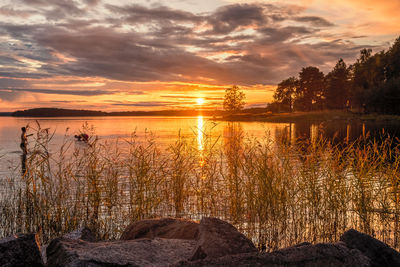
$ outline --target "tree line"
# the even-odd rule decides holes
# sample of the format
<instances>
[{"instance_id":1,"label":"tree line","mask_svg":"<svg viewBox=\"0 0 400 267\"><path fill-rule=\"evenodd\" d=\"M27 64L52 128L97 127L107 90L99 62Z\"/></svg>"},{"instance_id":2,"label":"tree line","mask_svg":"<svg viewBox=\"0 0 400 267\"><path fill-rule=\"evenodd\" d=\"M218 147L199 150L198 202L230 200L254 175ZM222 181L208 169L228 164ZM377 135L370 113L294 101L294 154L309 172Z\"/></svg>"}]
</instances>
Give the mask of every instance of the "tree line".
<instances>
[{"instance_id":1,"label":"tree line","mask_svg":"<svg viewBox=\"0 0 400 267\"><path fill-rule=\"evenodd\" d=\"M394 43L387 51L383 51L373 54L371 49L362 49L358 58L354 64L347 66L343 59L339 59L334 68L326 75L316 67L312 66L306 67L301 70L298 77L290 77L280 82L274 94L274 102L270 104L269 109L276 112L307 111L327 109L355 109L364 112L374 112L392 114L400 114L400 37L398 37Z\"/></svg>"}]
</instances>

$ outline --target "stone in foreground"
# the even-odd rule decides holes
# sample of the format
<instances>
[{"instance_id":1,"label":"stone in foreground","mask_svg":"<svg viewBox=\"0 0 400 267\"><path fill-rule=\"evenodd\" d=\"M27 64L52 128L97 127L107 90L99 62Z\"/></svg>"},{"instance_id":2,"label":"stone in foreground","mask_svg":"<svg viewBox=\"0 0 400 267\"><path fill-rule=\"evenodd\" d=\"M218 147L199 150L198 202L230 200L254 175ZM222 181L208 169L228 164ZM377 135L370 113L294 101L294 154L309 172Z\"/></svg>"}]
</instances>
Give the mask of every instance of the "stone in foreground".
<instances>
[{"instance_id":1,"label":"stone in foreground","mask_svg":"<svg viewBox=\"0 0 400 267\"><path fill-rule=\"evenodd\" d=\"M108 242L88 242L81 240L75 240L63 238L57 238L50 243L47 249L47 262L48 266L89 266L93 267L102 266L168 266L174 263L187 259L191 256L197 241L189 240L165 239L156 238L154 239L142 239Z\"/></svg>"},{"instance_id":2,"label":"stone in foreground","mask_svg":"<svg viewBox=\"0 0 400 267\"><path fill-rule=\"evenodd\" d=\"M96 241L96 238L93 232L87 227L83 227L71 232L64 235L62 236L65 238L72 239L76 239L76 240L80 239L85 241L94 242Z\"/></svg>"},{"instance_id":3,"label":"stone in foreground","mask_svg":"<svg viewBox=\"0 0 400 267\"><path fill-rule=\"evenodd\" d=\"M141 238L157 238L155 237L170 239L175 239L194 240L198 238L199 227L198 223L191 221L182 219L166 218L162 218L160 219L151 219L138 221L131 224L126 228L122 235L120 239L123 240L131 240Z\"/></svg>"},{"instance_id":4,"label":"stone in foreground","mask_svg":"<svg viewBox=\"0 0 400 267\"><path fill-rule=\"evenodd\" d=\"M371 262L371 266L400 266L400 253L390 247L386 244L366 234L357 231L352 229L345 232L340 238L349 248L356 249L360 251L365 255L370 258Z\"/></svg>"},{"instance_id":5,"label":"stone in foreground","mask_svg":"<svg viewBox=\"0 0 400 267\"><path fill-rule=\"evenodd\" d=\"M4 267L19 266L29 266L36 267L43 266L43 262L41 258L40 250L35 238L35 234L17 234L17 235L0 240L0 266Z\"/></svg>"},{"instance_id":6,"label":"stone in foreground","mask_svg":"<svg viewBox=\"0 0 400 267\"><path fill-rule=\"evenodd\" d=\"M276 267L281 266L291 266L314 267L321 266L326 267L341 266L345 267L356 266L363 267L370 266L369 259L357 250L348 248L341 242L336 243L324 243L313 245L305 245L292 247L280 250L270 253L249 253L230 255L218 258L205 259L196 261L183 261L176 264L173 266L272 266Z\"/></svg>"},{"instance_id":7,"label":"stone in foreground","mask_svg":"<svg viewBox=\"0 0 400 267\"><path fill-rule=\"evenodd\" d=\"M78 240L80 239L85 241L94 242L96 241L96 238L93 232L87 227L81 227L81 228L63 235L63 238ZM47 256L46 252L48 245L49 244L45 244L41 246L41 255L44 263L47 264Z\"/></svg>"},{"instance_id":8,"label":"stone in foreground","mask_svg":"<svg viewBox=\"0 0 400 267\"><path fill-rule=\"evenodd\" d=\"M235 228L235 227L228 223L219 219L207 217L200 220L199 233L199 238L196 249L191 259L192 260L215 258L221 257L226 255L230 255L243 253L256 252L257 250L252 242Z\"/></svg>"}]
</instances>

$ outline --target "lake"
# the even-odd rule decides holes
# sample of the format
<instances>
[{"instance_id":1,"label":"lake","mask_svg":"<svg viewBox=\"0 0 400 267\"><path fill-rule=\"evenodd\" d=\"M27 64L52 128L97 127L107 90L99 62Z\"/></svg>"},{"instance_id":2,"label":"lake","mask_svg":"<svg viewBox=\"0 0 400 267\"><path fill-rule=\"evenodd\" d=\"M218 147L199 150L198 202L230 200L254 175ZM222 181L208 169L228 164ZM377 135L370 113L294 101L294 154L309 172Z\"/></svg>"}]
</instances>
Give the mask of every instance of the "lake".
<instances>
[{"instance_id":1,"label":"lake","mask_svg":"<svg viewBox=\"0 0 400 267\"><path fill-rule=\"evenodd\" d=\"M271 250L304 242L335 242L344 231L353 228L375 236L396 248L400 248L400 182L400 152L397 138L372 140L381 136L399 137L399 122L382 121L354 122L339 121L319 123L215 122L206 117L101 117L79 118L24 118L2 117L0 125L0 169L0 236L7 236L17 232L40 232L43 242L85 225L95 228L102 238L119 238L119 234L129 222L147 218L171 216L198 220L205 216L217 217L232 223L261 247ZM24 162L19 146L21 127L29 124L29 152ZM89 133L91 137L88 144L74 140L74 135L82 132ZM333 142L320 142L321 136ZM352 144L361 135L361 142ZM130 143L132 132L136 137ZM22 162L26 167L22 172Z\"/></svg>"},{"instance_id":2,"label":"lake","mask_svg":"<svg viewBox=\"0 0 400 267\"><path fill-rule=\"evenodd\" d=\"M0 175L7 175L10 166L19 166L21 151L19 146L20 142L21 127L29 125L28 134L35 132L37 121L42 129L49 129L50 134L55 133L49 146L57 150L67 134L69 140L74 140L73 136L83 132L84 125L93 129L93 133L102 141L110 141L121 140L120 146L125 146L123 140L128 140L134 132L138 141L143 141L151 132L155 141L161 146L167 146L175 142L180 135L194 140L201 147L206 134L210 134L213 138L226 137L229 122L213 121L208 117L200 116L196 117L76 117L54 118L32 118L0 117ZM379 136L384 132L394 136L400 136L400 123L391 121L373 122L336 122L312 123L308 122L292 123L246 122L238 123L245 137L264 138L267 134L272 140L278 135L287 137L294 142L297 138L314 139L321 135L330 138L335 138L337 142L351 141L370 132L375 136ZM77 141L76 146L82 145ZM27 139L32 140L33 136Z\"/></svg>"}]
</instances>

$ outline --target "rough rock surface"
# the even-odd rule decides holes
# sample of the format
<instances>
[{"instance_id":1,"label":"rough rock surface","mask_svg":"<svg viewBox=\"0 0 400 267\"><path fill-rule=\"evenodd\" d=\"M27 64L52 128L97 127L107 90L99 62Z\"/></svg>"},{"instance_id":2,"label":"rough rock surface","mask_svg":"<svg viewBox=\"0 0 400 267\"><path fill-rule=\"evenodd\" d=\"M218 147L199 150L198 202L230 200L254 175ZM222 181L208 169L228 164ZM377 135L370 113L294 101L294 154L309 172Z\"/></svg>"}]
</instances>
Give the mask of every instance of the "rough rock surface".
<instances>
[{"instance_id":1,"label":"rough rock surface","mask_svg":"<svg viewBox=\"0 0 400 267\"><path fill-rule=\"evenodd\" d=\"M65 238L77 240L79 239L90 242L95 242L96 240L96 238L93 232L87 227L83 227L71 232L64 235L62 236ZM46 245L41 246L41 255L44 263L46 264L47 262L47 256L46 252L48 245L49 244L44 244Z\"/></svg>"},{"instance_id":2,"label":"rough rock surface","mask_svg":"<svg viewBox=\"0 0 400 267\"><path fill-rule=\"evenodd\" d=\"M131 224L126 228L121 237L121 240L131 240L141 238L157 238L155 237L170 239L177 239L194 240L198 238L199 224L192 221L180 219L166 218L156 219L142 220Z\"/></svg>"},{"instance_id":3,"label":"rough rock surface","mask_svg":"<svg viewBox=\"0 0 400 267\"><path fill-rule=\"evenodd\" d=\"M43 266L43 262L41 258L40 250L35 238L35 234L17 234L17 235L0 240L0 266L4 267L13 266L32 266L34 267L39 266Z\"/></svg>"},{"instance_id":4,"label":"rough rock surface","mask_svg":"<svg viewBox=\"0 0 400 267\"><path fill-rule=\"evenodd\" d=\"M83 227L81 228L76 230L72 232L68 233L62 236L65 238L78 240L79 239L90 242L95 242L96 240L96 238L93 232L87 227Z\"/></svg>"},{"instance_id":5,"label":"rough rock surface","mask_svg":"<svg viewBox=\"0 0 400 267\"><path fill-rule=\"evenodd\" d=\"M235 227L228 223L219 219L207 217L202 219L199 226L199 239L195 250L191 260L195 260L207 258L216 258L228 255L243 253L256 252L257 250L252 242L246 237L238 231Z\"/></svg>"},{"instance_id":6,"label":"rough rock surface","mask_svg":"<svg viewBox=\"0 0 400 267\"><path fill-rule=\"evenodd\" d=\"M190 258L197 241L189 240L165 239L156 238L154 239L140 239L123 241L103 242L88 242L81 240L75 240L63 238L57 238L50 243L47 249L48 266L89 266L93 267L98 266L168 266L172 264Z\"/></svg>"},{"instance_id":7,"label":"rough rock surface","mask_svg":"<svg viewBox=\"0 0 400 267\"><path fill-rule=\"evenodd\" d=\"M357 249L365 255L370 258L371 262L371 266L400 266L400 253L390 247L386 244L366 234L357 231L352 229L345 232L340 238L349 248Z\"/></svg>"},{"instance_id":8,"label":"rough rock surface","mask_svg":"<svg viewBox=\"0 0 400 267\"><path fill-rule=\"evenodd\" d=\"M218 258L206 259L195 261L181 261L173 266L296 266L311 267L322 266L326 267L341 266L369 266L369 259L356 249L349 249L341 242L336 243L322 243L314 245L305 245L283 249L270 253L249 253L230 255Z\"/></svg>"}]
</instances>

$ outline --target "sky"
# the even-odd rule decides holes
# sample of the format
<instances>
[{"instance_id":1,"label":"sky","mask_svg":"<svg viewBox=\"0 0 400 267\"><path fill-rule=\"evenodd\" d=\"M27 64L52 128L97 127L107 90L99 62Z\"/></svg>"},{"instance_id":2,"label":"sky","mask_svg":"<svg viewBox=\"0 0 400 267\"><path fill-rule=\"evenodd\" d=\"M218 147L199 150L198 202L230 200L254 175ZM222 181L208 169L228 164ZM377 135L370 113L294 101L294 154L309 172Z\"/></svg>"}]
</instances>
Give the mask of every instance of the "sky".
<instances>
[{"instance_id":1,"label":"sky","mask_svg":"<svg viewBox=\"0 0 400 267\"><path fill-rule=\"evenodd\" d=\"M291 76L297 76L302 67L315 66L327 74L341 57L348 64L354 63L361 49L369 48L376 52L388 49L400 33L400 0L306 0L260 1L256 2L235 0L174 0L164 1L142 0L0 0L0 112L42 107L49 107L115 111L179 109L195 108L206 109L221 108L225 89L237 84L246 94L246 107L263 107L272 100L273 91L280 81Z\"/></svg>"}]
</instances>

